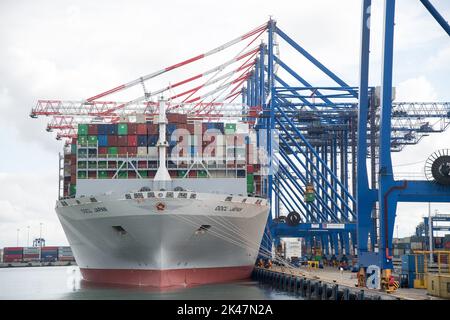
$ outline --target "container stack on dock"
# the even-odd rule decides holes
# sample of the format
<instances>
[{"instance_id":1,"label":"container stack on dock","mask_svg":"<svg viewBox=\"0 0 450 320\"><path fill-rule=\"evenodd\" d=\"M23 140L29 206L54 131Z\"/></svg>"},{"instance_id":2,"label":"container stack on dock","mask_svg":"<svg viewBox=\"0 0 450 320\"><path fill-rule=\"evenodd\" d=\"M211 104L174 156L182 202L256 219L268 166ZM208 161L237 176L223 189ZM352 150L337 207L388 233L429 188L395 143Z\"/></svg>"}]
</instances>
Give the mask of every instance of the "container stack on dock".
<instances>
[{"instance_id":1,"label":"container stack on dock","mask_svg":"<svg viewBox=\"0 0 450 320\"><path fill-rule=\"evenodd\" d=\"M41 250L41 261L47 262L51 262L58 261L58 247L52 247L48 246L46 247L42 247Z\"/></svg>"},{"instance_id":2,"label":"container stack on dock","mask_svg":"<svg viewBox=\"0 0 450 320\"><path fill-rule=\"evenodd\" d=\"M70 247L64 246L59 247L53 246L45 246L43 247L5 247L3 250L3 258L1 261L5 263L20 262L46 262L69 261L75 261L73 254Z\"/></svg>"},{"instance_id":3,"label":"container stack on dock","mask_svg":"<svg viewBox=\"0 0 450 320\"><path fill-rule=\"evenodd\" d=\"M21 247L5 247L3 250L3 262L21 262L23 258L23 248Z\"/></svg>"},{"instance_id":4,"label":"container stack on dock","mask_svg":"<svg viewBox=\"0 0 450 320\"><path fill-rule=\"evenodd\" d=\"M58 250L58 261L74 261L75 259L73 255L72 251L70 247L59 247Z\"/></svg>"},{"instance_id":5,"label":"container stack on dock","mask_svg":"<svg viewBox=\"0 0 450 320\"><path fill-rule=\"evenodd\" d=\"M27 262L28 261L39 261L40 259L40 248L38 247L24 247L23 250L23 261Z\"/></svg>"},{"instance_id":6,"label":"container stack on dock","mask_svg":"<svg viewBox=\"0 0 450 320\"><path fill-rule=\"evenodd\" d=\"M166 115L168 120L166 136L168 144L168 166L170 177L175 178L238 177L247 179L247 193L252 194L261 194L261 177L259 173L260 166L252 163L247 159L256 160L256 149L248 141L256 141L256 136L250 131L248 123L236 123L189 121L185 114L171 113ZM123 122L111 124L79 124L77 137L72 139L70 147L65 150L64 165L64 197L76 196L77 179L150 179L155 176L158 166L158 149L157 145L159 138L158 124L148 121L146 122ZM203 164L191 166L195 160Z\"/></svg>"}]
</instances>

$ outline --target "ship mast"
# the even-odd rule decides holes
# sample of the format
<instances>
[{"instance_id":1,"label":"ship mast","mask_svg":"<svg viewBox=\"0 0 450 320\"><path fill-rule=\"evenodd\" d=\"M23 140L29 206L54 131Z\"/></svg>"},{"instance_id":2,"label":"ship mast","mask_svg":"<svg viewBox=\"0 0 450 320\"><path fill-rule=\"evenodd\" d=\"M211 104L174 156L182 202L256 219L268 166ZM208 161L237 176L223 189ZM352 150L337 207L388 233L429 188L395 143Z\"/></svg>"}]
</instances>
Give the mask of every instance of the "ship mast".
<instances>
[{"instance_id":1,"label":"ship mast","mask_svg":"<svg viewBox=\"0 0 450 320\"><path fill-rule=\"evenodd\" d=\"M166 113L166 102L162 96L159 101L159 113L157 122L159 126L159 139L157 145L159 153L159 165L158 169L154 178L156 185L160 188L166 188L166 182L171 180L166 164L167 152L168 143L166 139L166 126L167 122Z\"/></svg>"}]
</instances>

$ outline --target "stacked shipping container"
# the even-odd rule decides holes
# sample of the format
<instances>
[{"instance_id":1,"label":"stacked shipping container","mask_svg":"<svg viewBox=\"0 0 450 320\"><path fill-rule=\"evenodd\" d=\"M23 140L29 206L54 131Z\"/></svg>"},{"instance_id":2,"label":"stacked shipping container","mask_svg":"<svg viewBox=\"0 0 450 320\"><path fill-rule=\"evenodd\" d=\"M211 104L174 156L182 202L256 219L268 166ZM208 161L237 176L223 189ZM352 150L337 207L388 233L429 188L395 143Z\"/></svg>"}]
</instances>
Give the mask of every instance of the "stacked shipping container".
<instances>
[{"instance_id":1,"label":"stacked shipping container","mask_svg":"<svg viewBox=\"0 0 450 320\"><path fill-rule=\"evenodd\" d=\"M3 262L21 262L23 258L23 248L21 247L5 247L3 250Z\"/></svg>"},{"instance_id":2,"label":"stacked shipping container","mask_svg":"<svg viewBox=\"0 0 450 320\"><path fill-rule=\"evenodd\" d=\"M75 261L75 260L70 247L52 247L49 246L45 247L5 247L3 250L3 262L7 263L10 262L34 262L40 261L44 262L67 261Z\"/></svg>"},{"instance_id":3,"label":"stacked shipping container","mask_svg":"<svg viewBox=\"0 0 450 320\"><path fill-rule=\"evenodd\" d=\"M149 122L143 123L126 122L115 124L78 124L78 137L72 140L70 152L65 155L64 166L64 196L74 196L76 192L76 183L78 179L107 179L116 178L120 179L153 178L156 172L158 164L158 151L157 144L159 137L158 124ZM258 166L246 166L254 150L249 148L247 136L248 132L248 124L242 123L229 123L215 122L205 123L198 120L188 124L186 115L173 113L167 115L168 122L167 133L169 164L169 172L172 178L203 178L208 177L207 171L198 169L190 170L187 176L182 167L187 168L190 157L199 157L208 162L214 163L216 157L226 156L226 168L239 168L236 172L236 177L247 177L247 188L249 193L261 192L260 179L254 178L254 174L259 170ZM208 133L225 134L225 139L216 137ZM124 159L137 158L130 165ZM184 141L186 134L190 136L191 141ZM184 129L179 131L174 134L176 129Z\"/></svg>"}]
</instances>

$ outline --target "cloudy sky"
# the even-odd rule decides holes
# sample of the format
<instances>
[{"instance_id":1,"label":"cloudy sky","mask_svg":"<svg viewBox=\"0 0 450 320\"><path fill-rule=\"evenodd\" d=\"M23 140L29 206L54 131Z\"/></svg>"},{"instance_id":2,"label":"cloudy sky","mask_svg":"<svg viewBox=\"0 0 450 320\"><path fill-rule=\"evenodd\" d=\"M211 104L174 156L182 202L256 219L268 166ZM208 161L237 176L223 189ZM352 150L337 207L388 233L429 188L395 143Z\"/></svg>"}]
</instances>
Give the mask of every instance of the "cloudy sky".
<instances>
[{"instance_id":1,"label":"cloudy sky","mask_svg":"<svg viewBox=\"0 0 450 320\"><path fill-rule=\"evenodd\" d=\"M0 6L0 247L16 245L17 228L20 236L19 245L27 245L27 226L30 226L30 240L39 234L39 224L43 222L43 233L49 245L67 244L66 239L54 211L58 182L58 156L63 144L54 139L54 135L45 132L46 119L31 120L28 114L38 98L72 99L79 100L215 47L261 24L271 16L275 18L280 28L351 85L357 85L360 23L360 0L272 1L126 1L62 1L15 1L1 0ZM450 44L448 37L418 1L397 0L394 84L397 88L397 101L450 101L449 79L450 69ZM450 147L450 135L446 133L428 137L420 145L407 147L402 153L393 155L396 171L402 174L421 174L422 164L403 166L409 163L423 161L436 149ZM372 24L371 85L378 85L380 76L381 20L381 0L374 0ZM427 209L427 205L403 204L398 208L399 236L410 235ZM311 67L293 59L290 54L282 51L281 55L305 78L316 85L321 85L321 75ZM450 18L450 3L445 0L432 1L445 17ZM449 213L449 205L432 205L433 212L436 208L442 213Z\"/></svg>"}]
</instances>

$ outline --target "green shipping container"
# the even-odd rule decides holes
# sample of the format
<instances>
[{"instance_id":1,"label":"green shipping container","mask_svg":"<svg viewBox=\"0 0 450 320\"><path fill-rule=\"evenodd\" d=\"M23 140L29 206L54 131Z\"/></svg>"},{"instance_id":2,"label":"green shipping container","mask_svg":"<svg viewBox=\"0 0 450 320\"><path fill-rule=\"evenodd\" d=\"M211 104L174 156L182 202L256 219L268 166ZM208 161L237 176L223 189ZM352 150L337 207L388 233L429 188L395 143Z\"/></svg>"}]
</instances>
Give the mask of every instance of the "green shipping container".
<instances>
[{"instance_id":1,"label":"green shipping container","mask_svg":"<svg viewBox=\"0 0 450 320\"><path fill-rule=\"evenodd\" d=\"M101 179L107 179L108 177L108 172L106 171L99 171L98 174L98 178Z\"/></svg>"},{"instance_id":2,"label":"green shipping container","mask_svg":"<svg viewBox=\"0 0 450 320\"><path fill-rule=\"evenodd\" d=\"M76 154L77 152L77 145L75 144L71 144L71 154Z\"/></svg>"},{"instance_id":3,"label":"green shipping container","mask_svg":"<svg viewBox=\"0 0 450 320\"><path fill-rule=\"evenodd\" d=\"M197 173L197 177L202 178L204 178L208 176L207 171L203 170L199 170Z\"/></svg>"},{"instance_id":4,"label":"green shipping container","mask_svg":"<svg viewBox=\"0 0 450 320\"><path fill-rule=\"evenodd\" d=\"M119 171L118 176L119 179L127 179L128 177L128 172L126 171Z\"/></svg>"},{"instance_id":5,"label":"green shipping container","mask_svg":"<svg viewBox=\"0 0 450 320\"><path fill-rule=\"evenodd\" d=\"M81 136L87 136L88 132L88 125L86 124L78 124L78 134L79 138Z\"/></svg>"},{"instance_id":6,"label":"green shipping container","mask_svg":"<svg viewBox=\"0 0 450 320\"><path fill-rule=\"evenodd\" d=\"M88 164L88 168L91 169L96 169L97 167L97 162L95 161L89 161Z\"/></svg>"},{"instance_id":7,"label":"green shipping container","mask_svg":"<svg viewBox=\"0 0 450 320\"><path fill-rule=\"evenodd\" d=\"M148 175L147 171L145 170L138 170L139 173L142 178L146 178Z\"/></svg>"},{"instance_id":8,"label":"green shipping container","mask_svg":"<svg viewBox=\"0 0 450 320\"><path fill-rule=\"evenodd\" d=\"M116 147L108 147L108 155L117 155L118 153L118 148Z\"/></svg>"},{"instance_id":9,"label":"green shipping container","mask_svg":"<svg viewBox=\"0 0 450 320\"><path fill-rule=\"evenodd\" d=\"M87 167L87 162L85 161L78 161L78 165L77 163L78 168L82 169L86 169Z\"/></svg>"},{"instance_id":10,"label":"green shipping container","mask_svg":"<svg viewBox=\"0 0 450 320\"><path fill-rule=\"evenodd\" d=\"M75 184L71 184L70 187L70 196L75 196L76 194L76 186Z\"/></svg>"},{"instance_id":11,"label":"green shipping container","mask_svg":"<svg viewBox=\"0 0 450 320\"><path fill-rule=\"evenodd\" d=\"M121 135L127 135L128 133L128 127L126 123L122 123L118 124L118 134Z\"/></svg>"},{"instance_id":12,"label":"green shipping container","mask_svg":"<svg viewBox=\"0 0 450 320\"><path fill-rule=\"evenodd\" d=\"M185 170L182 170L178 171L178 176L179 178L183 178L186 174L187 171Z\"/></svg>"},{"instance_id":13,"label":"green shipping container","mask_svg":"<svg viewBox=\"0 0 450 320\"><path fill-rule=\"evenodd\" d=\"M254 183L254 175L252 174L247 174L247 182L248 186L249 184L253 185Z\"/></svg>"},{"instance_id":14,"label":"green shipping container","mask_svg":"<svg viewBox=\"0 0 450 320\"><path fill-rule=\"evenodd\" d=\"M233 132L236 131L236 124L234 123L229 123L225 124L225 129L233 130Z\"/></svg>"},{"instance_id":15,"label":"green shipping container","mask_svg":"<svg viewBox=\"0 0 450 320\"><path fill-rule=\"evenodd\" d=\"M86 179L87 175L86 171L78 171L78 179Z\"/></svg>"},{"instance_id":16,"label":"green shipping container","mask_svg":"<svg viewBox=\"0 0 450 320\"><path fill-rule=\"evenodd\" d=\"M254 193L254 185L252 184L247 184L247 192L250 193Z\"/></svg>"},{"instance_id":17,"label":"green shipping container","mask_svg":"<svg viewBox=\"0 0 450 320\"><path fill-rule=\"evenodd\" d=\"M78 136L78 142L79 146L87 146L88 140L87 136L85 135L83 136Z\"/></svg>"},{"instance_id":18,"label":"green shipping container","mask_svg":"<svg viewBox=\"0 0 450 320\"><path fill-rule=\"evenodd\" d=\"M315 193L305 193L305 201L308 202L314 202L315 198Z\"/></svg>"},{"instance_id":19,"label":"green shipping container","mask_svg":"<svg viewBox=\"0 0 450 320\"><path fill-rule=\"evenodd\" d=\"M97 136L91 135L89 136L88 137L88 145L91 146L97 146L97 142L98 140Z\"/></svg>"},{"instance_id":20,"label":"green shipping container","mask_svg":"<svg viewBox=\"0 0 450 320\"><path fill-rule=\"evenodd\" d=\"M107 162L105 161L99 161L98 163L98 167L99 169L103 169L107 168Z\"/></svg>"}]
</instances>

